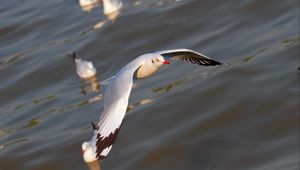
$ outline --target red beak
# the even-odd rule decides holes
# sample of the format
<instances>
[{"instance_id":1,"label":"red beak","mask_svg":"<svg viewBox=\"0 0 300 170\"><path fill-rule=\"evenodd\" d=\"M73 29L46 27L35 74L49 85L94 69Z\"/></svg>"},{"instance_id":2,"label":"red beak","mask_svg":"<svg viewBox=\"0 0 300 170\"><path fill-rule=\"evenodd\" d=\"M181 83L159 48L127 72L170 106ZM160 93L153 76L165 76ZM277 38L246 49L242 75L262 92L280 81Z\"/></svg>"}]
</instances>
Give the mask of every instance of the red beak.
<instances>
[{"instance_id":1,"label":"red beak","mask_svg":"<svg viewBox=\"0 0 300 170\"><path fill-rule=\"evenodd\" d=\"M169 61L166 60L162 63L165 64L170 64Z\"/></svg>"}]
</instances>

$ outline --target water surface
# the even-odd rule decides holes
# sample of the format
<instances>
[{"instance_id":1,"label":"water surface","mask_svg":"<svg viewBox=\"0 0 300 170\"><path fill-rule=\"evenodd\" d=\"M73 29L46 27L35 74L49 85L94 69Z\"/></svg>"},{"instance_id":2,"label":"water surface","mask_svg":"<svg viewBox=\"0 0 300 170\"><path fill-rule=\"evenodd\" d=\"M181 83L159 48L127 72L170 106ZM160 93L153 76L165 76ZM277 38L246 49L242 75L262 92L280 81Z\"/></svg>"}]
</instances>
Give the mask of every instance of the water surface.
<instances>
[{"instance_id":1,"label":"water surface","mask_svg":"<svg viewBox=\"0 0 300 170\"><path fill-rule=\"evenodd\" d=\"M177 169L192 170L204 169L225 170L295 170L299 168L299 2L294 0L281 1L277 0L214 1L204 0L126 0L124 8L115 21L108 21L102 13L102 8L95 8L89 13L82 11L76 0L64 1L60 0L46 1L30 0L22 2L13 0L0 4L0 158L0 170L28 169L32 170L87 169L82 159L80 144L92 137L90 122L96 122L103 107L101 97L96 97L104 92L105 87L100 87L98 92L83 93L84 85L77 76L72 61L65 55L75 49L81 57L94 62L98 72L97 79L102 80L113 75L127 63L144 53L173 48L189 48L230 65L219 67L202 67L180 62L175 62L163 68L155 75L147 79L135 81L135 86L130 97L130 107L115 145L107 158L101 163L102 169L129 170ZM94 25L102 21L106 21L99 29L93 29Z\"/></svg>"}]
</instances>

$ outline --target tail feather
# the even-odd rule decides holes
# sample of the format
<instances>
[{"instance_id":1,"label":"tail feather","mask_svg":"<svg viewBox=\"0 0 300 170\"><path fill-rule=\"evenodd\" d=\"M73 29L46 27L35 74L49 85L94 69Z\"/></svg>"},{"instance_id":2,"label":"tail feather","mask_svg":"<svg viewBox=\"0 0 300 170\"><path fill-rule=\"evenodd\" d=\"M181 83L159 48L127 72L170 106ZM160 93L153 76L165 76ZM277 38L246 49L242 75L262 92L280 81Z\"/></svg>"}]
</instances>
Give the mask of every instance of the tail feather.
<instances>
[{"instance_id":1,"label":"tail feather","mask_svg":"<svg viewBox=\"0 0 300 170\"><path fill-rule=\"evenodd\" d=\"M98 130L97 126L92 122L91 123L91 124L93 128L93 130Z\"/></svg>"},{"instance_id":2,"label":"tail feather","mask_svg":"<svg viewBox=\"0 0 300 170\"><path fill-rule=\"evenodd\" d=\"M67 56L71 57L73 60L78 59L79 59L79 56L75 53L77 52L73 51L72 54L67 54Z\"/></svg>"}]
</instances>

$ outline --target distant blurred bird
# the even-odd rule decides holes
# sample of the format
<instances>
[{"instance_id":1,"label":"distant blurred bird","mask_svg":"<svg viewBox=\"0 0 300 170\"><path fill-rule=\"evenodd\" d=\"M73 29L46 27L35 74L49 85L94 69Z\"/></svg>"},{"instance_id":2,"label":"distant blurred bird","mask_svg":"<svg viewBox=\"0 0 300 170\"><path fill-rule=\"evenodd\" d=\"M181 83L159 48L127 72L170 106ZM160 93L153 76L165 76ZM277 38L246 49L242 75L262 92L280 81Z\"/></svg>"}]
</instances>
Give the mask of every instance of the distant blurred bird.
<instances>
[{"instance_id":1,"label":"distant blurred bird","mask_svg":"<svg viewBox=\"0 0 300 170\"><path fill-rule=\"evenodd\" d=\"M76 71L79 77L83 79L86 79L94 77L96 74L96 70L92 62L88 61L86 61L82 59L77 55L75 51L71 54L67 54L68 56L72 58L76 66Z\"/></svg>"},{"instance_id":2,"label":"distant blurred bird","mask_svg":"<svg viewBox=\"0 0 300 170\"><path fill-rule=\"evenodd\" d=\"M97 5L99 4L99 0L79 0L79 3L81 7L86 7L90 6Z\"/></svg>"},{"instance_id":3,"label":"distant blurred bird","mask_svg":"<svg viewBox=\"0 0 300 170\"><path fill-rule=\"evenodd\" d=\"M94 161L97 160L96 157L96 142L95 144L96 140L96 135L98 130L95 124L93 123L92 122L93 132L94 130L94 135L92 139L88 142L83 142L82 144L82 148L83 158L86 163L89 163Z\"/></svg>"},{"instance_id":4,"label":"distant blurred bird","mask_svg":"<svg viewBox=\"0 0 300 170\"><path fill-rule=\"evenodd\" d=\"M89 11L93 8L99 6L102 2L103 6L103 12L105 15L109 15L118 11L122 8L123 5L122 0L79 0L79 4L84 11Z\"/></svg>"},{"instance_id":5,"label":"distant blurred bird","mask_svg":"<svg viewBox=\"0 0 300 170\"><path fill-rule=\"evenodd\" d=\"M121 9L123 5L122 0L102 0L103 6L103 11L105 15L107 15L117 12Z\"/></svg>"},{"instance_id":6,"label":"distant blurred bird","mask_svg":"<svg viewBox=\"0 0 300 170\"><path fill-rule=\"evenodd\" d=\"M145 54L140 56L128 64L124 67L111 78L107 80L106 84L107 84L104 97L104 108L102 112L98 123L98 127L94 127L94 134L92 138L89 142L84 142L82 145L83 150L87 152L83 155L85 160L91 161L93 160L101 160L105 158L110 151L116 139L121 127L122 122L126 112L128 105L128 100L132 89L134 77L139 79L148 77L158 71L160 67L170 63L167 59L180 60L186 61L195 64L206 66L212 66L221 65L222 63L197 52L187 49L176 49L172 50L168 50Z\"/></svg>"}]
</instances>

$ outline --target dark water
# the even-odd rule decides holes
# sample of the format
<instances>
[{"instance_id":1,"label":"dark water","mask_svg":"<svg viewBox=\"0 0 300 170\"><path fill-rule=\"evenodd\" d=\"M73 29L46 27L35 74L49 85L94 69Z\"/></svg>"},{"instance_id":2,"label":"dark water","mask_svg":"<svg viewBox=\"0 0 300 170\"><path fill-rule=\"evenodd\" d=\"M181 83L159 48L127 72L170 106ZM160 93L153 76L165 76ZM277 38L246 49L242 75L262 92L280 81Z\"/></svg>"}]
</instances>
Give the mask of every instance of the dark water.
<instances>
[{"instance_id":1,"label":"dark water","mask_svg":"<svg viewBox=\"0 0 300 170\"><path fill-rule=\"evenodd\" d=\"M246 0L242 1L192 0L175 1L171 0L157 0L125 1L125 8L114 22L107 22L98 30L91 28L97 23L105 19L101 8L97 8L89 13L83 12L80 8L77 0L56 0L48 1L32 0L22 1L13 0L0 3L0 170L28 169L33 170L88 169L82 160L81 143L91 138L92 134L90 122L96 122L103 107L103 102L92 99L105 90L102 86L100 91L83 95L82 90L83 85L77 76L72 62L65 54L75 49L84 59L93 61L98 70L98 81L111 76L126 64L142 54L159 50L177 48L191 48L230 65L221 67L201 67L184 63L175 62L163 68L156 74L148 79L135 81L137 87L132 92L130 99L130 109L127 114L117 141L110 154L101 164L103 170L144 170L165 169L188 170L295 170L299 169L299 31L299 2L295 0Z\"/></svg>"}]
</instances>

